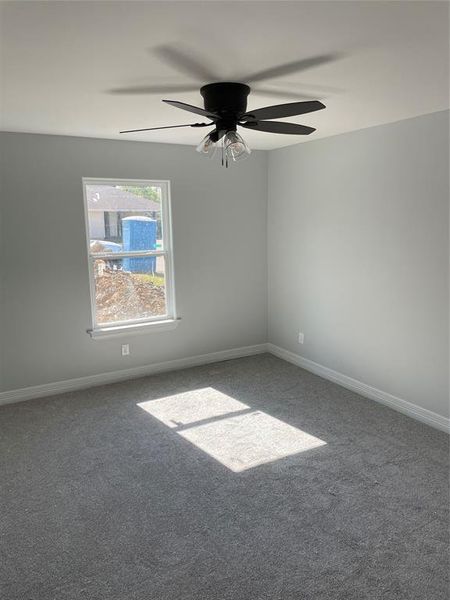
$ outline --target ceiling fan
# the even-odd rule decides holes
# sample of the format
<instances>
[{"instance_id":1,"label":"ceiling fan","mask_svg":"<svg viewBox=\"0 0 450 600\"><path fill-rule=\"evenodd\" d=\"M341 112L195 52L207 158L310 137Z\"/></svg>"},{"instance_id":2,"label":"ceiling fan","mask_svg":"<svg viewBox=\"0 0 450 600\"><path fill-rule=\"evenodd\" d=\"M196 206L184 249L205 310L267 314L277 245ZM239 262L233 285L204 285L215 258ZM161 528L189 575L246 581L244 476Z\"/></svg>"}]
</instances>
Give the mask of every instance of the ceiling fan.
<instances>
[{"instance_id":1,"label":"ceiling fan","mask_svg":"<svg viewBox=\"0 0 450 600\"><path fill-rule=\"evenodd\" d=\"M207 123L196 123L120 131L120 133L131 133L180 127L215 127L203 139L197 147L197 151L212 157L215 153L219 141L223 138L222 151L222 163L228 166L229 159L237 161L247 157L252 152L237 130L237 126L258 131L283 134L300 135L308 135L315 131L315 128L293 123L280 122L271 120L279 118L299 115L319 110L325 108L324 104L317 100L291 103L265 107L247 112L247 97L250 92L250 87L246 84L230 82L208 84L202 87L200 92L204 99L204 109L181 102L170 100L163 100L165 103L195 114L203 116L211 121Z\"/></svg>"},{"instance_id":2,"label":"ceiling fan","mask_svg":"<svg viewBox=\"0 0 450 600\"><path fill-rule=\"evenodd\" d=\"M222 148L222 164L228 166L229 160L238 161L247 157L251 151L247 144L237 131L237 127L272 133L295 135L308 135L314 132L315 128L303 125L271 120L280 118L300 115L324 109L325 105L317 99L270 106L254 110L247 111L247 99L251 89L246 83L228 82L216 82L204 85L199 89L204 101L204 108L196 107L179 101L163 100L167 104L204 117L210 121L206 122L126 130L119 132L123 134L182 127L214 127L197 146L197 151L210 157L214 155L218 147ZM248 82L257 82L304 70L334 60L337 55L324 55L293 62L264 70L241 78ZM199 79L214 78L211 72L202 64L170 47L163 46L155 49L158 55L173 66ZM113 93L128 94L145 94L163 91L162 86L143 86L112 90ZM190 91L192 87L179 85L175 88L168 86L168 90ZM271 95L284 95L287 93L279 91ZM263 94L267 91L255 89Z\"/></svg>"}]
</instances>

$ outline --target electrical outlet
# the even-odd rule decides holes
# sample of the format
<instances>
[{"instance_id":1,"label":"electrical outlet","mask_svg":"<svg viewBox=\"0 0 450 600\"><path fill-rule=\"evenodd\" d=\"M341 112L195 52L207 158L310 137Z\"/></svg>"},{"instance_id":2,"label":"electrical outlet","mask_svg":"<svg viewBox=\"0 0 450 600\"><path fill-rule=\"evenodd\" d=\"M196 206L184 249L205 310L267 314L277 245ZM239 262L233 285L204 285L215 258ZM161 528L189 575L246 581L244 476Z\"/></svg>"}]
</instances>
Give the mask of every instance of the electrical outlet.
<instances>
[{"instance_id":1,"label":"electrical outlet","mask_svg":"<svg viewBox=\"0 0 450 600\"><path fill-rule=\"evenodd\" d=\"M299 344L303 344L304 342L304 333L300 332L298 334L298 342Z\"/></svg>"},{"instance_id":2,"label":"electrical outlet","mask_svg":"<svg viewBox=\"0 0 450 600\"><path fill-rule=\"evenodd\" d=\"M130 351L129 344L122 344L121 349L122 356L126 356L130 354Z\"/></svg>"}]
</instances>

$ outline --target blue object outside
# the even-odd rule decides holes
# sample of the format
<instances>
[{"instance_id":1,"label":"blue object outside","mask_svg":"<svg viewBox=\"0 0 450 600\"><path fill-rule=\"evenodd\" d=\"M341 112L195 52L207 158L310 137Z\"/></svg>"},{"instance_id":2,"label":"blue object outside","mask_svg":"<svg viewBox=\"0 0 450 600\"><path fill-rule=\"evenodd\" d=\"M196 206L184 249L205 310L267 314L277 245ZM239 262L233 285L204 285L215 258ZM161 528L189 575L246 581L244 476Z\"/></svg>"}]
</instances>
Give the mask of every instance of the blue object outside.
<instances>
[{"instance_id":1,"label":"blue object outside","mask_svg":"<svg viewBox=\"0 0 450 600\"><path fill-rule=\"evenodd\" d=\"M132 251L156 250L156 243L157 221L145 216L133 216L122 219L122 228L123 252ZM123 269L127 271L142 273L154 273L156 269L156 257L152 257L136 258L123 258Z\"/></svg>"}]
</instances>

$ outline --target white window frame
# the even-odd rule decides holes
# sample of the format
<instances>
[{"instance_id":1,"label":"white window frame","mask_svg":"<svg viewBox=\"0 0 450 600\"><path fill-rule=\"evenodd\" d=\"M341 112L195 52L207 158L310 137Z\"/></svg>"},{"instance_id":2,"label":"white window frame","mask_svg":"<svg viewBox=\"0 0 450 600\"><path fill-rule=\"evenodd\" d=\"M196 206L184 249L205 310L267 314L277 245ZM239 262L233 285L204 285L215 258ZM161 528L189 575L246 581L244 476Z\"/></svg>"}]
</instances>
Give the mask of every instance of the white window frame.
<instances>
[{"instance_id":1,"label":"white window frame","mask_svg":"<svg viewBox=\"0 0 450 600\"><path fill-rule=\"evenodd\" d=\"M91 178L83 177L82 180L85 220L85 225L87 249L91 307L91 328L87 330L91 337L99 338L132 333L147 333L153 331L173 329L177 326L179 320L176 312L173 255L172 232L170 192L170 181L166 180ZM86 189L86 185L145 186L153 186L161 188L162 245L163 249L157 250L125 252L115 255L115 258L164 256L165 264L165 282L166 314L162 316L121 321L98 324L96 316L95 278L94 261L103 258L111 259L111 253L98 253L92 254L90 250L89 217Z\"/></svg>"}]
</instances>

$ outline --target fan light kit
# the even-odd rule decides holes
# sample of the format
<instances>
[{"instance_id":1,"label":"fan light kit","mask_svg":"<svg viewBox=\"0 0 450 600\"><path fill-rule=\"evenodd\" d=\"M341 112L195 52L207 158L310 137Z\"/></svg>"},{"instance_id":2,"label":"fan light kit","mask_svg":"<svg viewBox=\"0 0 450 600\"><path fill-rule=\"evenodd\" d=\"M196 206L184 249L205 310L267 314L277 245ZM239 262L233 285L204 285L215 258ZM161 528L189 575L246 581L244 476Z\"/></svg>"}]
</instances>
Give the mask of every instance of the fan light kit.
<instances>
[{"instance_id":1,"label":"fan light kit","mask_svg":"<svg viewBox=\"0 0 450 600\"><path fill-rule=\"evenodd\" d=\"M221 144L222 155L221 159L223 164L228 167L228 161L231 159L236 162L246 158L252 152L243 138L234 129L226 132L222 139L222 146ZM212 158L216 155L216 151L221 141L215 141L215 137L214 132L207 134L202 140L196 149L200 153Z\"/></svg>"},{"instance_id":2,"label":"fan light kit","mask_svg":"<svg viewBox=\"0 0 450 600\"><path fill-rule=\"evenodd\" d=\"M308 135L314 132L314 128L299 124L268 120L300 115L323 109L325 105L316 100L290 103L266 107L247 112L247 98L251 90L249 86L243 83L225 82L207 84L201 88L200 92L204 100L204 109L181 102L163 99L165 103L209 119L210 123L197 123L121 131L120 133L131 133L181 127L215 127L202 140L197 147L198 152L211 158L217 153L217 148L221 148L221 164L227 167L230 161L237 162L250 156L251 150L237 131L237 126L245 128L272 133L295 135Z\"/></svg>"}]
</instances>

